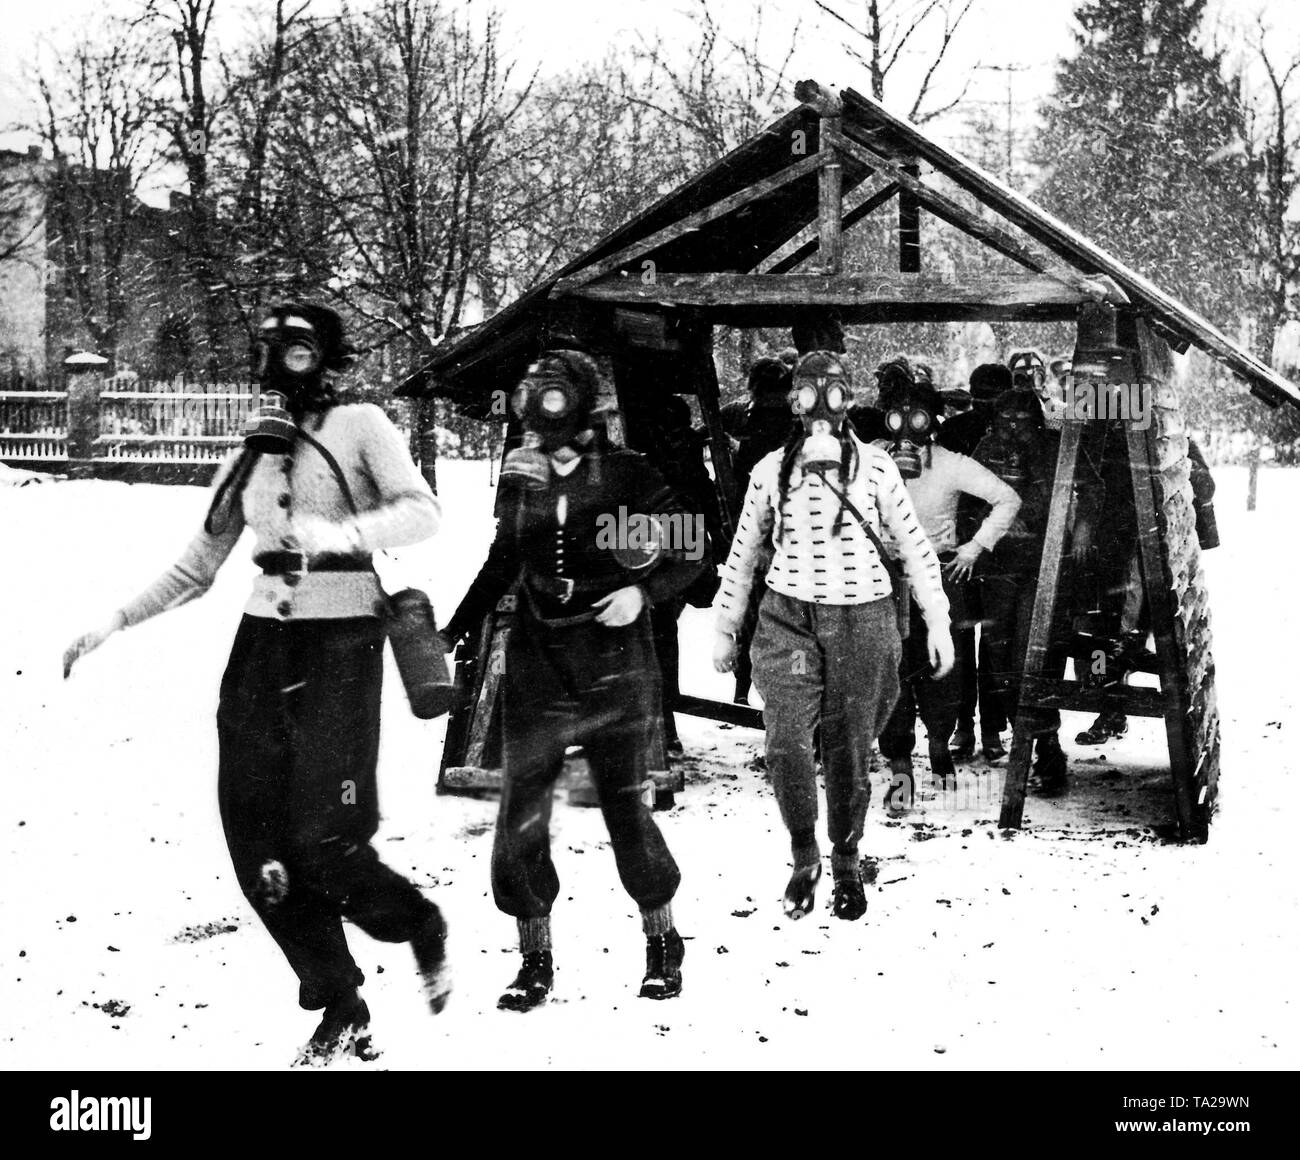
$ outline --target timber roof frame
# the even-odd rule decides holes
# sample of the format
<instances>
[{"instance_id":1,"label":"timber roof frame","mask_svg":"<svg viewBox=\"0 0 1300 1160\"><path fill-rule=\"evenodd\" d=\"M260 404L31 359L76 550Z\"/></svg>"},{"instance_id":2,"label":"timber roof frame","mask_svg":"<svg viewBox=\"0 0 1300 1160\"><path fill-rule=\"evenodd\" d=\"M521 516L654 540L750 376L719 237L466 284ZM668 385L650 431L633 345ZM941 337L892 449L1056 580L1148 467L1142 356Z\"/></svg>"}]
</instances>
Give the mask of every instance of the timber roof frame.
<instances>
[{"instance_id":1,"label":"timber roof frame","mask_svg":"<svg viewBox=\"0 0 1300 1160\"><path fill-rule=\"evenodd\" d=\"M398 386L399 396L447 396L473 414L492 390L514 382L537 352L554 302L581 300L670 312L685 308L710 321L760 326L798 306L835 304L849 321L893 321L915 317L1043 319L1074 317L1078 301L1091 299L1130 304L1180 353L1193 344L1237 375L1267 405L1300 404L1300 389L1226 336L1215 326L1096 244L927 133L851 87L837 96L807 80L794 90L802 103L658 201L488 320L441 344L427 362ZM837 233L897 197L901 215L920 207L1026 269L1024 276L992 275L983 316L969 287L921 274L839 274ZM973 213L924 180L931 172L945 177L995 217ZM821 250L829 256L819 277L789 271ZM826 233L827 180L832 171L836 221ZM879 183L851 209L846 196L871 179ZM819 224L822 233L772 262L772 258ZM642 284L643 263L653 263L654 281ZM781 280L789 284L788 300L782 301Z\"/></svg>"}]
</instances>

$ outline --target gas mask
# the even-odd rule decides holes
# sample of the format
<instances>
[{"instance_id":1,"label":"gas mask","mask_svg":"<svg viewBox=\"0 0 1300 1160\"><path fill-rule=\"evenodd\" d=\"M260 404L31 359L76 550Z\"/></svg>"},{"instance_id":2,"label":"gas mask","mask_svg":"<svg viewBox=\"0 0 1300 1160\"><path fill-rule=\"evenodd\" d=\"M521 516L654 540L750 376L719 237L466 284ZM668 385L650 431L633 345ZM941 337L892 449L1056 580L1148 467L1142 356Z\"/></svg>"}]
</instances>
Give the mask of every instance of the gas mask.
<instances>
[{"instance_id":1,"label":"gas mask","mask_svg":"<svg viewBox=\"0 0 1300 1160\"><path fill-rule=\"evenodd\" d=\"M596 401L598 374L595 364L588 356L572 351L548 352L534 363L511 397L511 409L523 428L522 443L506 455L501 472L501 480L533 491L545 488L550 481L552 456L574 458L592 440L591 413Z\"/></svg>"},{"instance_id":2,"label":"gas mask","mask_svg":"<svg viewBox=\"0 0 1300 1160\"><path fill-rule=\"evenodd\" d=\"M842 453L841 440L844 420L853 401L853 394L849 369L836 354L825 351L814 351L803 357L794 369L789 399L792 411L801 421L805 434L800 454L800 464L806 470L826 470L839 467Z\"/></svg>"},{"instance_id":3,"label":"gas mask","mask_svg":"<svg viewBox=\"0 0 1300 1160\"><path fill-rule=\"evenodd\" d=\"M251 348L251 372L262 388L261 406L249 419L245 428L245 444L255 451L273 454L286 454L291 450L296 433L296 418L308 410L325 408L335 400L324 380L325 369L339 369L346 364L349 349L342 339L342 323L336 313L323 306L291 304L275 308L261 325Z\"/></svg>"},{"instance_id":4,"label":"gas mask","mask_svg":"<svg viewBox=\"0 0 1300 1160\"><path fill-rule=\"evenodd\" d=\"M1043 426L1041 407L1030 390L1020 389L999 401L988 440L988 445L981 453L981 461L1007 484L1018 491L1028 482L1031 464Z\"/></svg>"},{"instance_id":5,"label":"gas mask","mask_svg":"<svg viewBox=\"0 0 1300 1160\"><path fill-rule=\"evenodd\" d=\"M888 451L904 480L918 478L923 470L922 452L931 440L936 425L937 409L932 401L921 391L914 389L892 395L885 407L884 423L891 442Z\"/></svg>"}]
</instances>

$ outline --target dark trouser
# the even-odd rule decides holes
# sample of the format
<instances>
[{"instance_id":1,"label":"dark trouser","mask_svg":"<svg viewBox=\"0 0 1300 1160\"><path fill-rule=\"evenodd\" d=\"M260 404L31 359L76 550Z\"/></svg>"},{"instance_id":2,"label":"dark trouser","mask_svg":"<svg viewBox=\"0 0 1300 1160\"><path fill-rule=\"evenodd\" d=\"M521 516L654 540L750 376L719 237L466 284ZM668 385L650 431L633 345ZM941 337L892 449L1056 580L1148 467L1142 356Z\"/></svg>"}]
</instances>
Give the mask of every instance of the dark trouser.
<instances>
[{"instance_id":1,"label":"dark trouser","mask_svg":"<svg viewBox=\"0 0 1300 1160\"><path fill-rule=\"evenodd\" d=\"M765 701L766 759L782 818L791 836L797 864L814 847L818 809L813 727L820 725L820 746L826 783L828 832L837 854L852 854L861 838L870 795L869 768L873 741L897 698L900 645L892 597L854 606L809 603L766 589L751 650L755 683Z\"/></svg>"},{"instance_id":2,"label":"dark trouser","mask_svg":"<svg viewBox=\"0 0 1300 1160\"><path fill-rule=\"evenodd\" d=\"M990 675L1013 722L1018 709L1037 586L1037 573L987 575L980 578L981 594L987 618L985 632L989 645L988 667ZM1044 676L1058 678L1063 675L1068 649L1064 611L1058 609L1056 619L1051 628ZM1060 725L1060 711L1052 709L1033 709L1027 712L1031 731L1035 735L1057 732Z\"/></svg>"},{"instance_id":3,"label":"dark trouser","mask_svg":"<svg viewBox=\"0 0 1300 1160\"><path fill-rule=\"evenodd\" d=\"M915 747L915 729L918 712L928 732L930 753L945 753L957 721L963 668L961 656L957 654L952 670L940 680L933 677L929 659L927 628L918 604L912 601L909 637L904 644L899 674L900 690L898 701L879 738L881 754L890 759L911 755ZM959 623L965 615L962 585L945 575L942 583L949 602L952 623Z\"/></svg>"},{"instance_id":4,"label":"dark trouser","mask_svg":"<svg viewBox=\"0 0 1300 1160\"><path fill-rule=\"evenodd\" d=\"M758 622L758 615L763 596L767 589L761 578L756 576L754 585L750 593L745 613L736 633L737 659L734 671L735 679L734 699L738 702L746 702L753 683L753 663L750 652Z\"/></svg>"},{"instance_id":5,"label":"dark trouser","mask_svg":"<svg viewBox=\"0 0 1300 1160\"><path fill-rule=\"evenodd\" d=\"M554 784L562 771L566 747L584 746L623 886L644 911L669 903L681 877L645 799L649 735L660 706L658 667L647 613L625 628L608 628L592 622L564 627L546 627L522 601L506 650L502 697L504 778L492 859L492 884L497 907L518 919L549 916L560 885L551 857L549 828Z\"/></svg>"},{"instance_id":6,"label":"dark trouser","mask_svg":"<svg viewBox=\"0 0 1300 1160\"><path fill-rule=\"evenodd\" d=\"M957 726L973 732L977 703L982 736L998 735L1007 727L1008 717L990 674L988 621L983 607L979 582L973 579L963 586L965 615L961 623L953 625L953 636L961 678ZM976 625L980 627L977 656Z\"/></svg>"},{"instance_id":7,"label":"dark trouser","mask_svg":"<svg viewBox=\"0 0 1300 1160\"><path fill-rule=\"evenodd\" d=\"M245 616L239 627L221 687L217 720L220 752L218 790L221 817L237 880L300 980L300 1005L317 1010L364 980L348 949L341 922L345 916L377 940L396 942L409 940L435 909L411 883L381 863L370 842L379 824L376 771L379 737L384 627L378 618L284 622ZM277 890L262 872L268 862L279 862L286 870L287 888Z\"/></svg>"},{"instance_id":8,"label":"dark trouser","mask_svg":"<svg viewBox=\"0 0 1300 1160\"><path fill-rule=\"evenodd\" d=\"M654 605L650 613L656 657L658 661L661 684L664 743L670 743L678 740L674 711L680 694L678 624L685 602L682 598L673 598Z\"/></svg>"}]
</instances>

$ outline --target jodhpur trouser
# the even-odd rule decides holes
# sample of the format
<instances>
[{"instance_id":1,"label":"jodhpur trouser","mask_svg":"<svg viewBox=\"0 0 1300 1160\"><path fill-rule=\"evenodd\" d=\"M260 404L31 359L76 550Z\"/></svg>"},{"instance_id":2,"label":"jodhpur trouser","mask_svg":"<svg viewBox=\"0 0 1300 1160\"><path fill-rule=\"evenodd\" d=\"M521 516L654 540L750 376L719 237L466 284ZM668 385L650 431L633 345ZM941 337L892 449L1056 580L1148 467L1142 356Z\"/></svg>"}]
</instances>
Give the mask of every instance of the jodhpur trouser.
<instances>
[{"instance_id":1,"label":"jodhpur trouser","mask_svg":"<svg viewBox=\"0 0 1300 1160\"><path fill-rule=\"evenodd\" d=\"M979 578L988 621L985 632L989 644L988 669L1013 725L1018 710L1037 586L1037 572L991 574ZM1066 619L1059 602L1050 632L1044 676L1057 678L1062 676L1067 658ZM1060 724L1059 709L1033 709L1026 714L1033 735L1057 732Z\"/></svg>"},{"instance_id":2,"label":"jodhpur trouser","mask_svg":"<svg viewBox=\"0 0 1300 1160\"><path fill-rule=\"evenodd\" d=\"M680 881L679 871L653 817L646 790L648 746L660 709L659 673L647 611L630 625L615 629L590 622L564 626L543 625L522 600L506 649L502 687L504 780L492 858L492 884L497 907L518 919L548 916L559 891L559 879L551 857L549 827L554 786L563 769L566 747L583 745L623 886L644 911L660 907L672 900Z\"/></svg>"},{"instance_id":3,"label":"jodhpur trouser","mask_svg":"<svg viewBox=\"0 0 1300 1160\"><path fill-rule=\"evenodd\" d=\"M984 608L979 580L966 581L963 589L965 615L960 622L954 622L952 632L961 678L960 698L957 726L973 730L977 703L982 736L999 735L1008 725L1008 717L990 674L990 619ZM980 628L977 650L976 625Z\"/></svg>"},{"instance_id":4,"label":"jodhpur trouser","mask_svg":"<svg viewBox=\"0 0 1300 1160\"><path fill-rule=\"evenodd\" d=\"M768 589L763 596L751 652L754 680L765 701L766 761L783 821L789 832L797 859L814 847L818 811L814 728L820 724L820 749L826 783L828 832L837 854L853 853L860 841L870 797L869 769L873 742L897 700L900 647L895 606L890 596L859 606L808 603Z\"/></svg>"},{"instance_id":5,"label":"jodhpur trouser","mask_svg":"<svg viewBox=\"0 0 1300 1160\"><path fill-rule=\"evenodd\" d=\"M904 644L900 675L900 695L879 739L880 751L887 759L911 755L915 746L915 728L918 711L928 733L931 747L946 750L957 721L962 680L962 661L958 652L952 671L937 681L933 676L929 660L927 627L918 605L912 600L909 636ZM963 585L944 575L943 585L950 604L952 623L959 623L964 617Z\"/></svg>"},{"instance_id":6,"label":"jodhpur trouser","mask_svg":"<svg viewBox=\"0 0 1300 1160\"><path fill-rule=\"evenodd\" d=\"M220 753L218 791L222 821L237 881L300 980L300 1006L316 1010L364 980L348 949L341 919L348 918L372 937L389 942L408 941L435 909L412 884L380 862L370 842L379 824L376 771L379 737L384 627L378 618L282 622L245 615L239 627L222 684L217 718Z\"/></svg>"}]
</instances>

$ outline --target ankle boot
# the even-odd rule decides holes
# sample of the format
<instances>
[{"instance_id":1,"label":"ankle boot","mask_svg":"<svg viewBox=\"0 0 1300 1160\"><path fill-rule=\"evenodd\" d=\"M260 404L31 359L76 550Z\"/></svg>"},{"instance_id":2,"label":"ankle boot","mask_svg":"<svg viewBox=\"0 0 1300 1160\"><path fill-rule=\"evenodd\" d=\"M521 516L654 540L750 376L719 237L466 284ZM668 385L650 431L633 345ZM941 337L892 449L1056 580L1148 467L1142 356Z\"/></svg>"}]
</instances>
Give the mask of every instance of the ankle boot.
<instances>
[{"instance_id":1,"label":"ankle boot","mask_svg":"<svg viewBox=\"0 0 1300 1160\"><path fill-rule=\"evenodd\" d=\"M822 866L820 859L815 862L795 867L787 886L784 897L784 908L786 916L793 920L797 920L810 913L814 906L816 889L822 875Z\"/></svg>"},{"instance_id":2,"label":"ankle boot","mask_svg":"<svg viewBox=\"0 0 1300 1160\"><path fill-rule=\"evenodd\" d=\"M832 853L833 884L832 913L839 919L853 921L862 917L868 908L858 855L855 849L849 854Z\"/></svg>"},{"instance_id":3,"label":"ankle boot","mask_svg":"<svg viewBox=\"0 0 1300 1160\"><path fill-rule=\"evenodd\" d=\"M324 1066L348 1055L367 1061L379 1058L372 1046L369 1025L370 1015L366 1004L354 989L336 998L325 1008L321 1021L310 1039L299 1052L294 1066Z\"/></svg>"},{"instance_id":4,"label":"ankle boot","mask_svg":"<svg viewBox=\"0 0 1300 1160\"><path fill-rule=\"evenodd\" d=\"M661 1000L678 996L682 989L682 964L684 957L684 942L674 927L661 934L647 935L646 969L638 997Z\"/></svg>"},{"instance_id":5,"label":"ankle boot","mask_svg":"<svg viewBox=\"0 0 1300 1160\"><path fill-rule=\"evenodd\" d=\"M440 1013L445 1007L451 991L451 981L446 958L446 942L447 928L440 911L435 906L425 923L411 940L411 946L415 958L425 1000L434 1014Z\"/></svg>"},{"instance_id":6,"label":"ankle boot","mask_svg":"<svg viewBox=\"0 0 1300 1160\"><path fill-rule=\"evenodd\" d=\"M533 1009L545 1002L553 988L554 972L552 952L548 949L523 952L521 968L515 978L498 999L498 1009L519 1012L525 1012Z\"/></svg>"},{"instance_id":7,"label":"ankle boot","mask_svg":"<svg viewBox=\"0 0 1300 1160\"><path fill-rule=\"evenodd\" d=\"M884 802L885 811L892 817L903 817L912 809L915 795L915 786L911 755L889 758L890 776L890 784L886 791Z\"/></svg>"}]
</instances>

